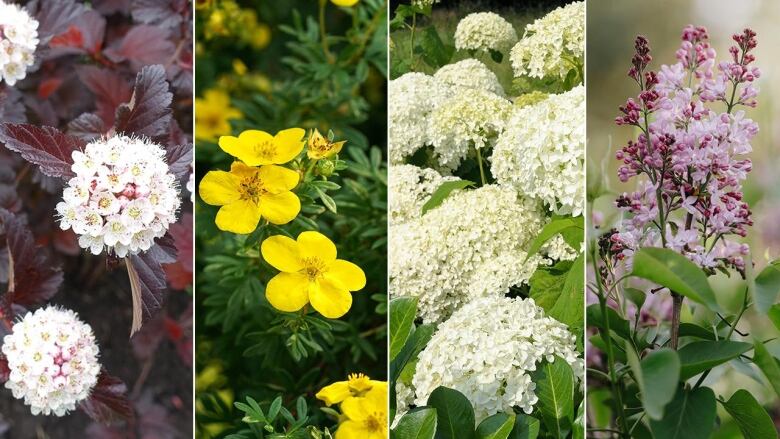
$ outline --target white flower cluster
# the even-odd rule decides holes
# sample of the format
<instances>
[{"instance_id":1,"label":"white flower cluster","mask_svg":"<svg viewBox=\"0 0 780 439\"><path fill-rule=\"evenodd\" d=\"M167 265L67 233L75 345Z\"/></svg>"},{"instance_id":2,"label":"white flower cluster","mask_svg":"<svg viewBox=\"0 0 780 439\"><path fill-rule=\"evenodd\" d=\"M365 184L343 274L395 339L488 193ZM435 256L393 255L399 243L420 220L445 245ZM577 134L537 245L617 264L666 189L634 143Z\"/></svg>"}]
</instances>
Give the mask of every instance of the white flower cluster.
<instances>
[{"instance_id":1,"label":"white flower cluster","mask_svg":"<svg viewBox=\"0 0 780 439\"><path fill-rule=\"evenodd\" d=\"M485 64L478 60L472 59L464 59L453 64L449 64L442 67L434 74L434 78L453 87L461 87L488 91L500 96L505 96L504 90L497 77Z\"/></svg>"},{"instance_id":2,"label":"white flower cluster","mask_svg":"<svg viewBox=\"0 0 780 439\"><path fill-rule=\"evenodd\" d=\"M175 222L177 211L180 205L179 193L175 176L171 174L165 160L165 152L160 146L142 139L119 136L93 141L86 146L84 151L74 151L72 155L74 162L72 169L76 176L71 179L63 192L63 201L57 204L56 209L59 215L60 226L64 231L71 228L79 235L79 245L99 255L106 247L120 257L147 250L153 245L154 239L163 236L171 223Z\"/></svg>"},{"instance_id":3,"label":"white flower cluster","mask_svg":"<svg viewBox=\"0 0 780 439\"><path fill-rule=\"evenodd\" d=\"M418 7L424 8L425 7L432 7L434 3L435 4L440 0L412 0L412 5Z\"/></svg>"},{"instance_id":4,"label":"white flower cluster","mask_svg":"<svg viewBox=\"0 0 780 439\"><path fill-rule=\"evenodd\" d=\"M472 146L477 149L491 147L500 133L504 130L506 122L512 112L512 104L509 100L488 91L476 89L461 88L453 90L452 96L431 112L429 126L431 133L431 139L438 162L445 169L456 170L461 161L466 158Z\"/></svg>"},{"instance_id":5,"label":"white flower cluster","mask_svg":"<svg viewBox=\"0 0 780 439\"><path fill-rule=\"evenodd\" d=\"M458 23L454 36L455 40L455 45L458 50L473 50L486 51L494 50L503 53L509 50L517 41L517 34L512 24L499 15L491 12L483 12L469 14Z\"/></svg>"},{"instance_id":6,"label":"white flower cluster","mask_svg":"<svg viewBox=\"0 0 780 439\"><path fill-rule=\"evenodd\" d=\"M449 317L455 310L479 297L505 295L510 287L525 283L543 260L539 255L526 259L528 246L540 231L545 220L537 202L521 199L513 188L488 185L475 189L455 192L446 198L441 205L429 211L425 215L394 226L389 238L390 292L395 297L418 297L418 315L427 323L438 323Z\"/></svg>"},{"instance_id":7,"label":"white flower cluster","mask_svg":"<svg viewBox=\"0 0 780 439\"><path fill-rule=\"evenodd\" d=\"M500 184L511 185L524 195L542 200L556 213L580 215L584 207L584 196L582 188L584 178L585 100L585 90L583 86L579 86L561 95L552 95L538 103L515 109L507 124L507 128L498 138L491 159L491 173Z\"/></svg>"},{"instance_id":8,"label":"white flower cluster","mask_svg":"<svg viewBox=\"0 0 780 439\"><path fill-rule=\"evenodd\" d=\"M436 387L444 386L460 391L470 400L474 407L477 421L500 412L511 413L516 405L529 415L538 399L535 393L536 385L529 374L542 361L554 361L556 356L570 364L578 380L582 380L584 364L576 350L576 336L570 332L564 324L544 315L544 311L531 299L511 298L494 296L473 300L454 313L450 319L440 325L430 341L420 355L412 382L416 396L415 404L422 406Z\"/></svg>"},{"instance_id":9,"label":"white flower cluster","mask_svg":"<svg viewBox=\"0 0 780 439\"><path fill-rule=\"evenodd\" d=\"M540 252L552 260L565 261L572 261L576 259L579 253L579 252L570 246L559 233L549 240L541 247Z\"/></svg>"},{"instance_id":10,"label":"white flower cluster","mask_svg":"<svg viewBox=\"0 0 780 439\"><path fill-rule=\"evenodd\" d=\"M29 67L34 64L34 54L39 43L38 34L38 21L32 18L26 10L17 5L0 0L0 82L5 81L9 86L13 86L17 81L25 78Z\"/></svg>"},{"instance_id":11,"label":"white flower cluster","mask_svg":"<svg viewBox=\"0 0 780 439\"><path fill-rule=\"evenodd\" d=\"M399 224L420 217L422 212L422 207L441 184L447 181L459 180L457 177L443 177L433 169L421 168L411 165L391 165L388 170L389 188L388 196L390 224Z\"/></svg>"},{"instance_id":12,"label":"white flower cluster","mask_svg":"<svg viewBox=\"0 0 780 439\"><path fill-rule=\"evenodd\" d=\"M450 92L449 87L430 76L422 73L412 72L403 75L389 83L389 102L388 106L389 126L389 157L391 163L402 163L405 158L410 156L423 146L431 144L431 132L428 121L431 112L447 98Z\"/></svg>"},{"instance_id":13,"label":"white flower cluster","mask_svg":"<svg viewBox=\"0 0 780 439\"><path fill-rule=\"evenodd\" d=\"M62 416L76 408L76 404L88 397L97 380L101 367L98 361L99 350L91 327L80 320L74 311L60 309L49 306L28 314L13 326L11 334L4 336L2 350L7 359L11 375L4 386L12 391L15 398L24 400L25 404L30 405L33 416L40 414Z\"/></svg>"},{"instance_id":14,"label":"white flower cluster","mask_svg":"<svg viewBox=\"0 0 780 439\"><path fill-rule=\"evenodd\" d=\"M194 167L193 167L189 175L188 180L186 184L186 188L190 193L190 201L194 203L195 178Z\"/></svg>"},{"instance_id":15,"label":"white flower cluster","mask_svg":"<svg viewBox=\"0 0 780 439\"><path fill-rule=\"evenodd\" d=\"M585 50L585 1L580 1L558 8L531 24L527 25L523 38L512 48L510 57L516 77L527 76L541 78L548 76L556 76L564 79L572 66L566 57L572 58L582 64Z\"/></svg>"}]
</instances>

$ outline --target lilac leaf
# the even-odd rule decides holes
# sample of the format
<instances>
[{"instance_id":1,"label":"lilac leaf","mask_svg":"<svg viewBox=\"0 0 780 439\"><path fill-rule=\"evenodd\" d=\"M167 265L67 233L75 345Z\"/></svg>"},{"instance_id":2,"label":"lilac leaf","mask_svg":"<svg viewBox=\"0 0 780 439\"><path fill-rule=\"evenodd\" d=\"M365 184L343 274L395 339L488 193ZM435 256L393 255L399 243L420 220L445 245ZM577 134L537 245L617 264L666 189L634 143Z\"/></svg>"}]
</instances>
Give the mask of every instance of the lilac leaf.
<instances>
[{"instance_id":1,"label":"lilac leaf","mask_svg":"<svg viewBox=\"0 0 780 439\"><path fill-rule=\"evenodd\" d=\"M61 177L67 180L75 175L71 169L73 161L72 153L77 150L82 150L85 144L81 139L61 132L55 128L45 126L41 127L27 124L15 124L5 123L0 125L0 143L4 143L8 149L19 153L24 159L39 166L40 170L45 174L52 177Z\"/></svg>"}]
</instances>

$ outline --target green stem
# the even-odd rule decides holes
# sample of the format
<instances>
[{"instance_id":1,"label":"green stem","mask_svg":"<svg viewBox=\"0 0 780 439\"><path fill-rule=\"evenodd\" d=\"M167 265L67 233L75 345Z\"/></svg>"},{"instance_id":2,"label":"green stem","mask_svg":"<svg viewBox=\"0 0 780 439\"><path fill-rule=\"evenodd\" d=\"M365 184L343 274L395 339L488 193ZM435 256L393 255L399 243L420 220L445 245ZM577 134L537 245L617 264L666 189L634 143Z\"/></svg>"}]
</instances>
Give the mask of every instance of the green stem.
<instances>
[{"instance_id":1,"label":"green stem","mask_svg":"<svg viewBox=\"0 0 780 439\"><path fill-rule=\"evenodd\" d=\"M412 21L410 37L409 51L410 57L410 65L413 65L414 57L414 45L416 25L416 14L414 11L412 14Z\"/></svg>"},{"instance_id":2,"label":"green stem","mask_svg":"<svg viewBox=\"0 0 780 439\"><path fill-rule=\"evenodd\" d=\"M480 175L482 186L484 186L487 184L487 180L483 169L483 161L482 156L480 150L480 148L476 148L477 155L480 173Z\"/></svg>"},{"instance_id":3,"label":"green stem","mask_svg":"<svg viewBox=\"0 0 780 439\"><path fill-rule=\"evenodd\" d=\"M330 51L327 39L326 27L325 12L327 5L327 0L319 0L319 26L321 42L323 51L329 63L332 64L334 61L333 56Z\"/></svg>"}]
</instances>

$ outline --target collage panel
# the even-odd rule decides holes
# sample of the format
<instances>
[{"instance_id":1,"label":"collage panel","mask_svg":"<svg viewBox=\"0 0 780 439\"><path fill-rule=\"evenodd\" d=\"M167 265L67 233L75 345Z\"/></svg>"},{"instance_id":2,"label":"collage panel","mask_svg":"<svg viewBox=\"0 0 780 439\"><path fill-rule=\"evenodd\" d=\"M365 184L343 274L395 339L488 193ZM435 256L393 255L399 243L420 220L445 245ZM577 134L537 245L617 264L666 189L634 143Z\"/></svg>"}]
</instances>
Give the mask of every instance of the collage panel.
<instances>
[{"instance_id":1,"label":"collage panel","mask_svg":"<svg viewBox=\"0 0 780 439\"><path fill-rule=\"evenodd\" d=\"M0 384L0 438L43 438L192 437L192 205L188 182L193 171L192 133L192 11L186 3L160 1L153 9L135 2L44 0L0 3Z\"/></svg>"},{"instance_id":2,"label":"collage panel","mask_svg":"<svg viewBox=\"0 0 780 439\"><path fill-rule=\"evenodd\" d=\"M585 133L584 42L585 6L583 2L462 1L393 2L390 39L389 128L389 168L390 406L392 437L400 439L423 438L533 437L580 438L584 436L584 268L583 239Z\"/></svg>"},{"instance_id":3,"label":"collage panel","mask_svg":"<svg viewBox=\"0 0 780 439\"><path fill-rule=\"evenodd\" d=\"M777 111L772 102L777 93L778 4L761 2L690 1L674 2L674 14L658 14L658 6L640 2L605 1L588 3L587 41L588 145L588 335L588 438L776 438L780 422L780 320L777 223L780 180L777 173Z\"/></svg>"},{"instance_id":4,"label":"collage panel","mask_svg":"<svg viewBox=\"0 0 780 439\"><path fill-rule=\"evenodd\" d=\"M386 202L387 194L386 145L387 4L381 0L203 2L197 7L196 26L197 87L196 116L197 185L196 276L198 288L196 311L196 429L198 438L323 438L354 439L387 437L387 407Z\"/></svg>"}]
</instances>

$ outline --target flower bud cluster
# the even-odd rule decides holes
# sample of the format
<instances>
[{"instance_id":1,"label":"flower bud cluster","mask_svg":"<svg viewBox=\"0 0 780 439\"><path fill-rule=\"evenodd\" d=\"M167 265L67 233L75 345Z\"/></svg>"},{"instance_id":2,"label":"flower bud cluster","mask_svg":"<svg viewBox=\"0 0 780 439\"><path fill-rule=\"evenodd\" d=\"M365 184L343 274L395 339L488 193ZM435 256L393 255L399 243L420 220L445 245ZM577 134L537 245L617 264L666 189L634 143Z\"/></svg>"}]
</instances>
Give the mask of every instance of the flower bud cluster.
<instances>
[{"instance_id":1,"label":"flower bud cluster","mask_svg":"<svg viewBox=\"0 0 780 439\"><path fill-rule=\"evenodd\" d=\"M17 5L0 0L0 81L12 86L18 81L25 78L29 67L33 65L35 60L34 54L39 43L38 34L38 21L32 18L26 10Z\"/></svg>"}]
</instances>

